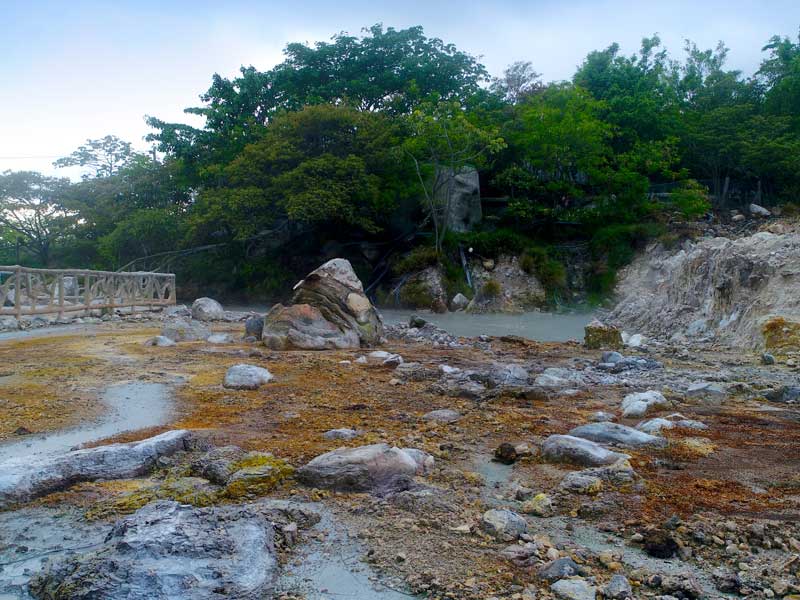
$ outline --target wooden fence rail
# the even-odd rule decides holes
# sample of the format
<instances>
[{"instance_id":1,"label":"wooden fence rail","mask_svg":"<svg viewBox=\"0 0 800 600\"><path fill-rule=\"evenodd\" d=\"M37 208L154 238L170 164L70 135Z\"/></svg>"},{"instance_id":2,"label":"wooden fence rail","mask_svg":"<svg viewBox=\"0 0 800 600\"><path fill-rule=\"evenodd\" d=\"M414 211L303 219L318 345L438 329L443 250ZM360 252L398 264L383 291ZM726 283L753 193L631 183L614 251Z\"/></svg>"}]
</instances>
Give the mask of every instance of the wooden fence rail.
<instances>
[{"instance_id":1,"label":"wooden fence rail","mask_svg":"<svg viewBox=\"0 0 800 600\"><path fill-rule=\"evenodd\" d=\"M138 308L149 309L159 306L167 306L176 304L175 274L144 272L115 272L69 269L37 269L18 266L0 266L0 315L10 315L18 319L24 315L53 314L61 315L71 312L111 309L127 307L133 312Z\"/></svg>"}]
</instances>

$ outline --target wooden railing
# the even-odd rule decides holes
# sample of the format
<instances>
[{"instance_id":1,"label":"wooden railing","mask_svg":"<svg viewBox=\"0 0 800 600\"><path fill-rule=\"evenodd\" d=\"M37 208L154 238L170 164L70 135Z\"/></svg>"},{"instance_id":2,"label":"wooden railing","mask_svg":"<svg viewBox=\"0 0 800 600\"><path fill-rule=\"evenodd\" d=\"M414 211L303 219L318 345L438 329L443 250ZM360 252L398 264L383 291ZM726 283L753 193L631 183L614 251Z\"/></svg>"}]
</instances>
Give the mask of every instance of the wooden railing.
<instances>
[{"instance_id":1,"label":"wooden railing","mask_svg":"<svg viewBox=\"0 0 800 600\"><path fill-rule=\"evenodd\" d=\"M167 306L176 304L175 274L144 272L115 272L69 269L37 269L18 266L0 266L0 315L10 315L19 318L25 315L52 314L62 315L69 312L130 308L132 313L139 309L147 310L160 306Z\"/></svg>"}]
</instances>

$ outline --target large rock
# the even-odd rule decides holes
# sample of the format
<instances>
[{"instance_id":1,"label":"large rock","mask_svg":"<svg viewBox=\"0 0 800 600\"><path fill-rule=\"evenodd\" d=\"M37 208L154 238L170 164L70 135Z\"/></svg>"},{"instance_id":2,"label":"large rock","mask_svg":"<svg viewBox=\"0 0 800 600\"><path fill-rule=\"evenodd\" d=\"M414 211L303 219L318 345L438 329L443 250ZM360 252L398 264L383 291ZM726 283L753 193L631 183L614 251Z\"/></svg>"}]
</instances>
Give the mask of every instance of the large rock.
<instances>
[{"instance_id":1,"label":"large rock","mask_svg":"<svg viewBox=\"0 0 800 600\"><path fill-rule=\"evenodd\" d=\"M223 320L225 316L224 310L221 304L212 298L204 297L195 300L191 308L192 319L202 321L214 321Z\"/></svg>"},{"instance_id":2,"label":"large rock","mask_svg":"<svg viewBox=\"0 0 800 600\"><path fill-rule=\"evenodd\" d=\"M210 336L211 332L206 326L199 322L192 320L176 319L175 321L164 324L160 335L176 342L186 342L207 340Z\"/></svg>"},{"instance_id":3,"label":"large rock","mask_svg":"<svg viewBox=\"0 0 800 600\"><path fill-rule=\"evenodd\" d=\"M366 491L391 487L401 480L410 480L417 472L423 472L425 466L419 464L420 457L413 456L410 452L387 444L375 444L353 448L340 448L316 457L296 472L297 479L309 486L347 491Z\"/></svg>"},{"instance_id":4,"label":"large rock","mask_svg":"<svg viewBox=\"0 0 800 600\"><path fill-rule=\"evenodd\" d=\"M195 508L170 501L160 501L149 504L117 522L101 548L87 554L67 557L48 566L30 582L30 591L34 598L50 600L147 600L155 598L172 599L250 599L271 597L278 567L274 542L275 532L268 513L260 509L259 504L205 508Z\"/></svg>"},{"instance_id":5,"label":"large rock","mask_svg":"<svg viewBox=\"0 0 800 600\"><path fill-rule=\"evenodd\" d=\"M343 332L355 332L362 345L367 346L379 344L384 336L384 327L380 316L365 294L361 283L348 260L337 258L325 263L296 285L293 304L308 304L318 309L325 319L332 323Z\"/></svg>"},{"instance_id":6,"label":"large rock","mask_svg":"<svg viewBox=\"0 0 800 600\"><path fill-rule=\"evenodd\" d=\"M261 338L264 345L275 350L301 349L312 350L351 349L360 347L360 341L357 332L353 330L342 330L324 317L322 313L315 307L308 304L296 304L288 307L278 304L273 307L265 317L263 330Z\"/></svg>"},{"instance_id":7,"label":"large rock","mask_svg":"<svg viewBox=\"0 0 800 600\"><path fill-rule=\"evenodd\" d=\"M501 255L494 264L487 261L472 260L469 265L472 272L473 284L476 294L465 310L472 313L497 312L519 313L529 310L539 308L546 304L546 290L535 275L527 272L521 267L519 257L507 255ZM492 288L496 288L498 294L486 294ZM489 283L489 288L484 287Z\"/></svg>"},{"instance_id":8,"label":"large rock","mask_svg":"<svg viewBox=\"0 0 800 600\"><path fill-rule=\"evenodd\" d=\"M595 600L597 591L596 587L592 585L586 580L582 578L570 578L566 579L562 579L554 583L550 586L550 590L554 593L555 597L561 600Z\"/></svg>"},{"instance_id":9,"label":"large rock","mask_svg":"<svg viewBox=\"0 0 800 600\"><path fill-rule=\"evenodd\" d=\"M223 386L230 389L249 390L254 390L259 388L263 385L272 381L274 377L267 369L253 365L241 364L237 364L228 369L224 378Z\"/></svg>"},{"instance_id":10,"label":"large rock","mask_svg":"<svg viewBox=\"0 0 800 600\"><path fill-rule=\"evenodd\" d=\"M592 441L570 435L552 435L544 441L542 448L542 454L545 459L554 462L564 462L587 466L594 466L611 465L622 459L630 459L629 455L611 451Z\"/></svg>"},{"instance_id":11,"label":"large rock","mask_svg":"<svg viewBox=\"0 0 800 600\"><path fill-rule=\"evenodd\" d=\"M67 487L80 482L101 479L116 479L136 477L145 473L153 467L159 457L170 455L178 451L188 449L191 443L190 431L175 430L137 442L109 445L74 451L58 455L35 458L30 457L10 459L0 463L0 508L19 502L23 502Z\"/></svg>"},{"instance_id":12,"label":"large rock","mask_svg":"<svg viewBox=\"0 0 800 600\"><path fill-rule=\"evenodd\" d=\"M612 444L628 448L653 447L662 447L668 444L664 438L658 437L621 424L606 422L599 423L589 423L570 430L569 435L603 444Z\"/></svg>"},{"instance_id":13,"label":"large rock","mask_svg":"<svg viewBox=\"0 0 800 600\"><path fill-rule=\"evenodd\" d=\"M383 339L384 329L381 318L364 293L363 287L348 261L344 259L333 259L315 270L295 286L295 292L292 306L275 305L265 317L262 335L263 343L273 349L282 350L295 348L316 350L353 348L378 344Z\"/></svg>"},{"instance_id":14,"label":"large rock","mask_svg":"<svg viewBox=\"0 0 800 600\"><path fill-rule=\"evenodd\" d=\"M445 217L450 230L461 233L469 231L477 225L482 219L482 210L480 196L480 185L478 171L474 168L468 167L454 174L452 170L443 169L437 175L437 188L442 204L448 206L448 211Z\"/></svg>"}]
</instances>

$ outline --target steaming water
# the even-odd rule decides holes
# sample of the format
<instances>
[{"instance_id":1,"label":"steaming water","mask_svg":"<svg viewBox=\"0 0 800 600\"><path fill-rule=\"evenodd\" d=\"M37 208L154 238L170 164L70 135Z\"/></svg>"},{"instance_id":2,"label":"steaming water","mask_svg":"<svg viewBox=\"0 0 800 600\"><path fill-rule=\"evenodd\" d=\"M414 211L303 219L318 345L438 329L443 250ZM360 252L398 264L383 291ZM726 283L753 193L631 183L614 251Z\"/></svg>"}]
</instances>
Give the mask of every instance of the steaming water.
<instances>
[{"instance_id":1,"label":"steaming water","mask_svg":"<svg viewBox=\"0 0 800 600\"><path fill-rule=\"evenodd\" d=\"M381 309L381 314L387 324L408 323L410 316L416 314L456 336L472 337L482 335L498 336L515 335L539 341L561 342L574 339L583 340L584 326L589 323L594 315L590 313L559 313L533 312L516 315L508 314L469 314L461 312L440 314L427 312L390 309Z\"/></svg>"}]
</instances>

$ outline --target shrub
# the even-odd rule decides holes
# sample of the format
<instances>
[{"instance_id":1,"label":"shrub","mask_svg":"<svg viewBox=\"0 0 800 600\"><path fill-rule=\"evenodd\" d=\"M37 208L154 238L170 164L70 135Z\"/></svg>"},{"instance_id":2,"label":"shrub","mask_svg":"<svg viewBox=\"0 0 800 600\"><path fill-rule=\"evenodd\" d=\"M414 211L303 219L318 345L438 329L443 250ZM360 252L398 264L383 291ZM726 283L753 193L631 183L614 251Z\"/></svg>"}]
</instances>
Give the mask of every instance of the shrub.
<instances>
[{"instance_id":1,"label":"shrub","mask_svg":"<svg viewBox=\"0 0 800 600\"><path fill-rule=\"evenodd\" d=\"M494 231L488 231L466 234L462 236L461 241L464 245L472 248L473 252L481 256L495 258L503 254L519 254L527 247L531 244L531 240L525 236L508 229L499 229Z\"/></svg>"},{"instance_id":2,"label":"shrub","mask_svg":"<svg viewBox=\"0 0 800 600\"><path fill-rule=\"evenodd\" d=\"M502 290L500 283L495 280L491 279L484 283L481 289L481 297L485 299L490 299L495 298L499 296Z\"/></svg>"},{"instance_id":3,"label":"shrub","mask_svg":"<svg viewBox=\"0 0 800 600\"><path fill-rule=\"evenodd\" d=\"M527 249L522 255L519 260L520 268L527 273L531 275L535 275L546 290L551 291L557 290L566 286L566 270L563 264L559 261L551 258L549 254L545 248L534 246Z\"/></svg>"},{"instance_id":4,"label":"shrub","mask_svg":"<svg viewBox=\"0 0 800 600\"><path fill-rule=\"evenodd\" d=\"M434 302L434 298L426 285L421 282L412 282L404 285L400 291L400 302L405 307L414 309L419 308L431 308Z\"/></svg>"},{"instance_id":5,"label":"shrub","mask_svg":"<svg viewBox=\"0 0 800 600\"><path fill-rule=\"evenodd\" d=\"M413 273L421 271L428 267L436 265L439 262L435 247L425 246L421 246L413 249L395 263L394 270L397 274Z\"/></svg>"},{"instance_id":6,"label":"shrub","mask_svg":"<svg viewBox=\"0 0 800 600\"><path fill-rule=\"evenodd\" d=\"M709 211L711 206L708 196L708 189L694 179L689 179L684 182L670 194L670 201L681 214L687 219L700 217Z\"/></svg>"}]
</instances>

